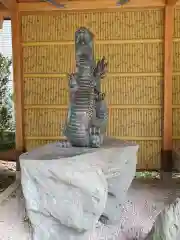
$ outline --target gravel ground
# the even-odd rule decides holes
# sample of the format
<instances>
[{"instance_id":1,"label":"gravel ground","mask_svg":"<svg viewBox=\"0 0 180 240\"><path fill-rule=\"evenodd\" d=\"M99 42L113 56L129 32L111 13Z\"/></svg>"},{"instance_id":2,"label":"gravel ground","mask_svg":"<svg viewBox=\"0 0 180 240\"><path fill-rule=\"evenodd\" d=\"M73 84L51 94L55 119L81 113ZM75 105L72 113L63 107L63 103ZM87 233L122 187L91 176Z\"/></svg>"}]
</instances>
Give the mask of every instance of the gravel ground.
<instances>
[{"instance_id":1,"label":"gravel ground","mask_svg":"<svg viewBox=\"0 0 180 240\"><path fill-rule=\"evenodd\" d=\"M7 187L15 181L15 176L16 164L12 162L10 162L0 161L0 193L4 191Z\"/></svg>"},{"instance_id":2,"label":"gravel ground","mask_svg":"<svg viewBox=\"0 0 180 240\"><path fill-rule=\"evenodd\" d=\"M89 239L94 240L104 239L113 240L134 240L138 239L143 240L151 228L155 218L165 205L171 202L178 196L180 196L180 184L174 182L169 186L166 184L161 184L159 180L149 181L134 180L132 185L128 193L127 200L123 208L122 218L120 222L115 226L108 226L100 225ZM28 222L24 221L25 212L24 207L24 201L20 187L7 200L0 205L0 240L30 240L29 227Z\"/></svg>"}]
</instances>

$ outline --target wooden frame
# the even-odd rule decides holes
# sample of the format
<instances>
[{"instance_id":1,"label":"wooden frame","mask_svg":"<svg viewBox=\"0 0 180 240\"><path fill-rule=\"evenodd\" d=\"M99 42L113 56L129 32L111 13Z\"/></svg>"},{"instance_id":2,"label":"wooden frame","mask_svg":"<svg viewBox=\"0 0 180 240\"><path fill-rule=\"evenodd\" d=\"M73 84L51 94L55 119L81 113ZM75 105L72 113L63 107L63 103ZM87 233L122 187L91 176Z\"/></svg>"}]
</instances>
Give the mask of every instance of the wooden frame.
<instances>
[{"instance_id":1,"label":"wooden frame","mask_svg":"<svg viewBox=\"0 0 180 240\"><path fill-rule=\"evenodd\" d=\"M14 0L0 0L0 2L3 6L4 4L4 7L8 8L6 9L11 9L11 8L13 4Z\"/></svg>"},{"instance_id":2,"label":"wooden frame","mask_svg":"<svg viewBox=\"0 0 180 240\"><path fill-rule=\"evenodd\" d=\"M57 11L75 10L102 9L106 9L139 8L144 8L163 7L165 11L165 25L164 48L164 89L163 122L163 134L162 155L162 159L161 166L163 171L168 172L172 170L172 83L173 61L173 53L172 49L173 43L173 34L174 14L174 10L175 4L180 7L180 1L174 0L145 0L132 0L122 6L117 6L117 0L79 0L71 1L63 0L65 1L55 0L58 2L65 4L65 8L57 8L50 4L45 2L38 2L38 0L19 0L18 4L13 1L15 0L8 0L9 3L7 4L6 0L0 0L0 2L6 2L6 6L10 9L11 13L12 25L13 49L14 69L14 81L16 96L16 118L17 124L16 141L18 149L23 149L24 147L23 113L23 84L21 70L21 56L22 52L20 46L20 31L19 12L38 11ZM10 2L14 2L14 4L10 4Z\"/></svg>"},{"instance_id":3,"label":"wooden frame","mask_svg":"<svg viewBox=\"0 0 180 240\"><path fill-rule=\"evenodd\" d=\"M145 1L141 0L132 0L125 4L121 6L117 4L117 0L110 0L112 1L106 0L86 0L70 1L64 0L66 1L60 1L56 0L56 2L60 2L60 3L65 5L65 6L62 10L66 11L73 10L87 10L92 9L90 10L97 9L115 9L120 8L118 9L125 8L146 7L163 7L166 5L165 4L164 0L149 0ZM19 11L57 11L61 10L61 9L56 7L49 3L45 2L39 2L29 3L29 0L28 3L22 3L24 2L19 3Z\"/></svg>"},{"instance_id":4,"label":"wooden frame","mask_svg":"<svg viewBox=\"0 0 180 240\"><path fill-rule=\"evenodd\" d=\"M6 18L10 16L10 13L8 9L1 3L0 4L0 16L4 18Z\"/></svg>"},{"instance_id":5,"label":"wooden frame","mask_svg":"<svg viewBox=\"0 0 180 240\"><path fill-rule=\"evenodd\" d=\"M164 75L163 104L163 130L162 128L163 134L163 143L162 150L161 165L162 171L167 172L172 172L173 165L172 152L173 144L172 140L173 134L172 125L172 93L173 95L172 89L172 85L173 63L173 40L174 18L174 7L175 6L170 3L165 6L165 28L164 33L165 31L164 40Z\"/></svg>"},{"instance_id":6,"label":"wooden frame","mask_svg":"<svg viewBox=\"0 0 180 240\"><path fill-rule=\"evenodd\" d=\"M177 2L177 0L167 0L166 3L166 5L170 6L174 6Z\"/></svg>"},{"instance_id":7,"label":"wooden frame","mask_svg":"<svg viewBox=\"0 0 180 240\"><path fill-rule=\"evenodd\" d=\"M14 2L11 6L10 13L12 24L12 38L13 58L13 70L14 78L13 76L14 83L15 101L15 105L16 125L16 149L22 151L24 148L24 131L23 124L24 126L23 119L23 88L22 69L21 71L22 63L22 53L21 42L21 38L20 25L21 27L19 16L18 5L14 0Z\"/></svg>"}]
</instances>

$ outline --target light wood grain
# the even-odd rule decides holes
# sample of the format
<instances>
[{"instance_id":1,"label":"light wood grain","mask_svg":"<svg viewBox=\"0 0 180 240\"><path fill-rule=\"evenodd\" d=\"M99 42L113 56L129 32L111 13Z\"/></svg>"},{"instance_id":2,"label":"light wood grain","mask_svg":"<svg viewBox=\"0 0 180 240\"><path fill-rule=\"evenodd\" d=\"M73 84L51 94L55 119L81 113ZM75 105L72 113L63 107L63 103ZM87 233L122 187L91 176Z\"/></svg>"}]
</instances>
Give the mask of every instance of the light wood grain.
<instances>
[{"instance_id":1,"label":"light wood grain","mask_svg":"<svg viewBox=\"0 0 180 240\"><path fill-rule=\"evenodd\" d=\"M84 1L80 0L78 1L56 1L58 4L58 2L65 5L65 8L58 8L49 3L44 2L36 2L32 3L28 2L24 3L19 3L19 11L44 11L71 10L77 10L96 9L117 9L126 8L145 7L161 7L165 6L165 1L163 0L145 0L147 1L141 0L132 0L125 4L121 6L117 5L117 0L110 0L112 1L106 0L90 0Z\"/></svg>"},{"instance_id":2,"label":"light wood grain","mask_svg":"<svg viewBox=\"0 0 180 240\"><path fill-rule=\"evenodd\" d=\"M22 50L20 42L21 42L21 38L20 25L21 27L20 20L17 5L17 3L14 3L11 10L12 30L12 35L13 65L13 77L14 85L15 101L15 105L16 125L16 148L19 150L23 150L24 146L24 142L23 123L23 91L22 70Z\"/></svg>"},{"instance_id":3,"label":"light wood grain","mask_svg":"<svg viewBox=\"0 0 180 240\"><path fill-rule=\"evenodd\" d=\"M165 7L165 23L164 52L164 110L163 115L164 113L163 124L163 150L172 150L172 83L173 63L173 37L174 17L174 7L171 5L169 5Z\"/></svg>"}]
</instances>

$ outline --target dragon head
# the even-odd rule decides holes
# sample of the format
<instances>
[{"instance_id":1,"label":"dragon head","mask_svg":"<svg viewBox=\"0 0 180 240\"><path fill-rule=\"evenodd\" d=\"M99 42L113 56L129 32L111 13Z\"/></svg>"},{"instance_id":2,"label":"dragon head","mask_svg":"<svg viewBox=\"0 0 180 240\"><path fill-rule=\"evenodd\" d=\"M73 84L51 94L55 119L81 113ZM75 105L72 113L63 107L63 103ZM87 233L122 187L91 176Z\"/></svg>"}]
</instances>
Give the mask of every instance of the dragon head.
<instances>
[{"instance_id":1,"label":"dragon head","mask_svg":"<svg viewBox=\"0 0 180 240\"><path fill-rule=\"evenodd\" d=\"M88 29L84 27L80 27L75 33L75 42L78 44L82 45L89 44L89 42L92 42L94 37L94 36Z\"/></svg>"}]
</instances>

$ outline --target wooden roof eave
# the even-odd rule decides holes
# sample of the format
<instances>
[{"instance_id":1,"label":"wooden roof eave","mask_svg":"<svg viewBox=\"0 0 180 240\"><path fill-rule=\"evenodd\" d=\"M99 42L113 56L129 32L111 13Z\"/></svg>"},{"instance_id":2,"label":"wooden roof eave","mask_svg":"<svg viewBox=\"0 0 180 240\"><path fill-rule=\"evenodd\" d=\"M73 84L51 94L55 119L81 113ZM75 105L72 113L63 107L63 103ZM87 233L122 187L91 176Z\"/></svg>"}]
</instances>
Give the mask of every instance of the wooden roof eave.
<instances>
[{"instance_id":1,"label":"wooden roof eave","mask_svg":"<svg viewBox=\"0 0 180 240\"><path fill-rule=\"evenodd\" d=\"M72 1L64 0L55 0L57 4L58 3L62 4L66 7L62 8L59 8L48 2L44 1L45 2L40 2L40 0L18 0L19 3L18 6L19 11L43 11L72 10L96 10L104 8L102 9L133 8L138 8L144 7L142 8L164 7L168 5L172 5L170 6L176 5L174 4L180 5L180 0L179 1L175 0L145 0L147 1L141 0L130 0L122 5L118 5L118 0L70 0Z\"/></svg>"},{"instance_id":2,"label":"wooden roof eave","mask_svg":"<svg viewBox=\"0 0 180 240\"><path fill-rule=\"evenodd\" d=\"M178 0L166 0L166 5L170 5L173 6L177 4Z\"/></svg>"},{"instance_id":3,"label":"wooden roof eave","mask_svg":"<svg viewBox=\"0 0 180 240\"><path fill-rule=\"evenodd\" d=\"M117 4L118 0L74 0L70 1L66 0L56 0L56 2L64 5L66 7L62 8L58 8L52 4L48 2L38 2L34 0L30 0L34 2L26 1L27 2L23 2L23 0L19 0L19 10L22 11L44 11L71 10L91 10L106 9L125 8L146 7L164 7L165 5L165 0L145 0L147 1L141 0L130 0L126 3L122 5Z\"/></svg>"},{"instance_id":4,"label":"wooden roof eave","mask_svg":"<svg viewBox=\"0 0 180 240\"><path fill-rule=\"evenodd\" d=\"M147 7L164 7L167 5L172 5L170 6L176 5L174 4L180 5L180 0L145 0L147 1L141 0L130 0L126 3L122 5L123 6L117 4L118 0L74 0L70 1L66 0L54 0L58 3L64 4L66 6L63 8L58 8L50 3L46 2L47 1L42 2L39 0L16 0L4 0L0 0L0 12L4 12L7 17L9 11L7 10L12 11L15 5L18 6L18 10L21 11L44 11L65 10L86 10L101 9L105 9L122 8L126 8Z\"/></svg>"}]
</instances>

